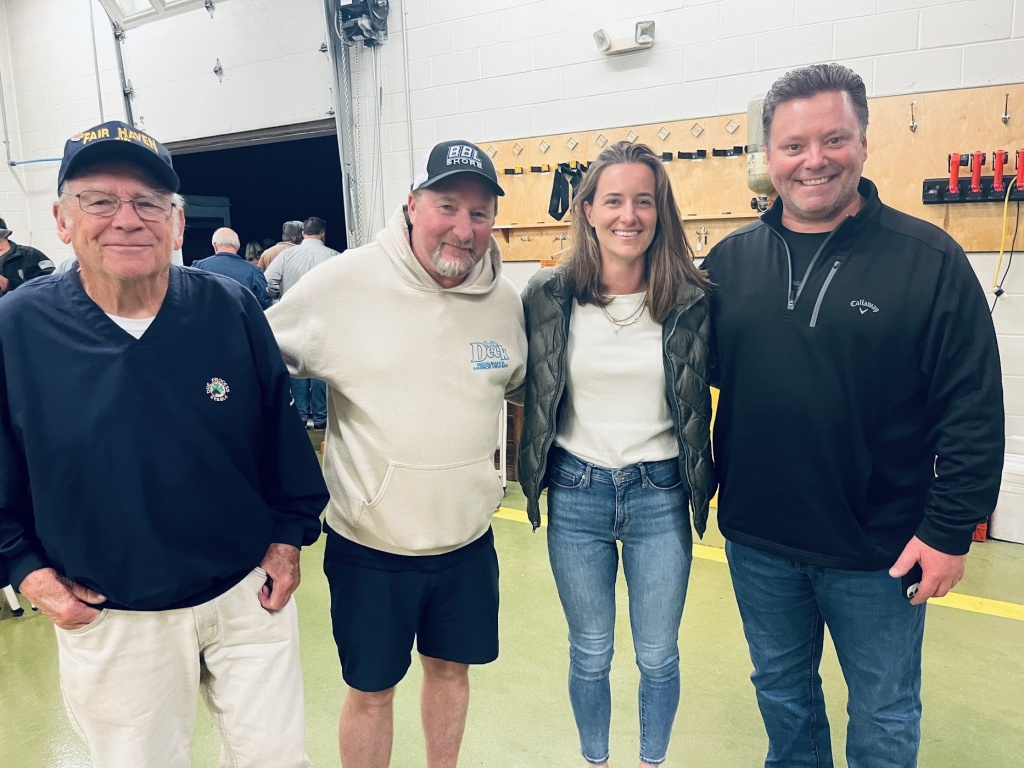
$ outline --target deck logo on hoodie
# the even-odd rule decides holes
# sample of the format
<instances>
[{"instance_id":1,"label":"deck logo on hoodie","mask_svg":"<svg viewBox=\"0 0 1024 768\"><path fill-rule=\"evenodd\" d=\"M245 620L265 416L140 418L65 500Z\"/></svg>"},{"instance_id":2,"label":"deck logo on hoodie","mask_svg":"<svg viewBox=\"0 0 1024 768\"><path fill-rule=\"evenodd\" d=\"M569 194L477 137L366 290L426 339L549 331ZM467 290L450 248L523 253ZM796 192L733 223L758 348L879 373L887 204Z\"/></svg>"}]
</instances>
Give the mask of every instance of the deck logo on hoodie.
<instances>
[{"instance_id":1,"label":"deck logo on hoodie","mask_svg":"<svg viewBox=\"0 0 1024 768\"><path fill-rule=\"evenodd\" d=\"M228 386L227 382L222 379L215 377L206 386L206 391L212 400L218 402L222 402L226 400L230 391L230 387Z\"/></svg>"},{"instance_id":2,"label":"deck logo on hoodie","mask_svg":"<svg viewBox=\"0 0 1024 768\"><path fill-rule=\"evenodd\" d=\"M508 367L508 353L500 343L493 341L479 341L470 343L472 370L483 370Z\"/></svg>"},{"instance_id":3,"label":"deck logo on hoodie","mask_svg":"<svg viewBox=\"0 0 1024 768\"><path fill-rule=\"evenodd\" d=\"M850 302L850 306L859 309L860 314L864 314L869 311L876 313L880 311L878 307L869 301L863 299L859 299Z\"/></svg>"}]
</instances>

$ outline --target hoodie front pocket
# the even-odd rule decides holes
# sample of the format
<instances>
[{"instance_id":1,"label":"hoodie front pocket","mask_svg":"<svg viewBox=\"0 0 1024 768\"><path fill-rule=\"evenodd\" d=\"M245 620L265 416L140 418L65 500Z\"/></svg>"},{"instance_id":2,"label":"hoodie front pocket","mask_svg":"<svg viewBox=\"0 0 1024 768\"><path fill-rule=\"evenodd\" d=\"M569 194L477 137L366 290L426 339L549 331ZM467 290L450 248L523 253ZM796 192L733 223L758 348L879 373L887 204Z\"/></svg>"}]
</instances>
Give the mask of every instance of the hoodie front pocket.
<instances>
[{"instance_id":1,"label":"hoodie front pocket","mask_svg":"<svg viewBox=\"0 0 1024 768\"><path fill-rule=\"evenodd\" d=\"M428 467L391 462L379 491L371 501L364 503L357 525L371 535L402 551L428 553L453 549L470 542L486 530L490 517L502 498L502 488L491 457L455 464Z\"/></svg>"}]
</instances>

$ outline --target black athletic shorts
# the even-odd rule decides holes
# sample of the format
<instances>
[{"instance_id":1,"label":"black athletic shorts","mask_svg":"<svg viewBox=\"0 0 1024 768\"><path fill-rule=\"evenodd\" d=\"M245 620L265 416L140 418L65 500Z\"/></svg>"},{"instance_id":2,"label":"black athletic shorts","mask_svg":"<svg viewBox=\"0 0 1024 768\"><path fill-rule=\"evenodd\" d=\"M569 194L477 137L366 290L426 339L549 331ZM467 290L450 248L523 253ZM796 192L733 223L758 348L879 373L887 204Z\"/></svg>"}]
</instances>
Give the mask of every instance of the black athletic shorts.
<instances>
[{"instance_id":1,"label":"black athletic shorts","mask_svg":"<svg viewBox=\"0 0 1024 768\"><path fill-rule=\"evenodd\" d=\"M494 661L498 655L498 562L491 528L477 540L457 550L440 555L402 556L367 548L345 538L325 525L327 537L323 567L330 586L333 632L346 685L363 692L383 691L397 685L409 669L414 641L419 654L461 664L482 664Z\"/></svg>"}]
</instances>

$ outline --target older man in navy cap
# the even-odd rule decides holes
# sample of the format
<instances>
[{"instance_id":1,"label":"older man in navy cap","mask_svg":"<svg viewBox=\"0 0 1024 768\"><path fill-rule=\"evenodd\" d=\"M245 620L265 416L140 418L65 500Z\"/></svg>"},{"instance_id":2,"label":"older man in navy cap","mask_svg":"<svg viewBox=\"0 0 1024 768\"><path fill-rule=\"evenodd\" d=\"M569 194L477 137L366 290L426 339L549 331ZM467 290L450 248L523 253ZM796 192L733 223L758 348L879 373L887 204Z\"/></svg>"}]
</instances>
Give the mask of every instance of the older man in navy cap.
<instances>
[{"instance_id":1,"label":"older man in navy cap","mask_svg":"<svg viewBox=\"0 0 1024 768\"><path fill-rule=\"evenodd\" d=\"M66 144L53 209L60 239L73 247L79 270L37 278L0 303L0 570L55 623L62 690L71 720L86 741L98 767L188 766L197 692L202 692L223 736L222 765L294 768L310 765L304 753L303 695L293 592L299 581L299 548L316 540L327 494L314 451L290 404L288 373L256 298L241 285L221 276L171 265L172 251L181 245L184 219L178 179L167 150L149 135L116 121L72 137Z\"/></svg>"}]
</instances>

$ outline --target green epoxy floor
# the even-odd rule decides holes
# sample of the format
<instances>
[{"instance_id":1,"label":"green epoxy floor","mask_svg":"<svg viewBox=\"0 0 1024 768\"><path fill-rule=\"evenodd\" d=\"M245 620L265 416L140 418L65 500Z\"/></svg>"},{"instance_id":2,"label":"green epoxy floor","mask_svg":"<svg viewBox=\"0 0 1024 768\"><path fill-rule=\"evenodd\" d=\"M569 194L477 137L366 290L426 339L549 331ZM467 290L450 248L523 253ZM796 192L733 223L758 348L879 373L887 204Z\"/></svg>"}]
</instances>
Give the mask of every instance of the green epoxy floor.
<instances>
[{"instance_id":1,"label":"green epoxy floor","mask_svg":"<svg viewBox=\"0 0 1024 768\"><path fill-rule=\"evenodd\" d=\"M512 766L516 768L582 767L565 687L567 668L566 630L549 570L543 531L533 534L525 523L494 519L502 575L501 658L495 663L472 671L473 694L460 766ZM1006 768L1024 764L1024 622L934 606L930 607L925 641L923 742L920 763L923 768ZM725 563L695 558L681 634L683 696L666 767L743 768L762 765L766 743L748 677L750 666ZM65 718L58 688L53 627L44 617L29 612L13 619L6 606L0 614L0 768L77 768L91 765L86 752ZM344 688L330 633L328 589L321 568L323 539L303 554L303 584L298 592L307 711L308 751L314 766L337 766L336 725ZM612 766L635 766L637 753L636 678L625 606L625 585L620 578L620 607L613 676ZM961 593L1024 605L1024 546L992 541L974 547ZM419 669L416 662L396 696L394 767L419 768L425 764L418 710ZM837 766L844 766L845 689L834 653L827 649L823 665ZM192 761L196 768L218 767L218 743L210 718L199 704ZM504 507L525 508L517 487L512 483ZM719 548L723 540L712 528L702 543Z\"/></svg>"}]
</instances>

